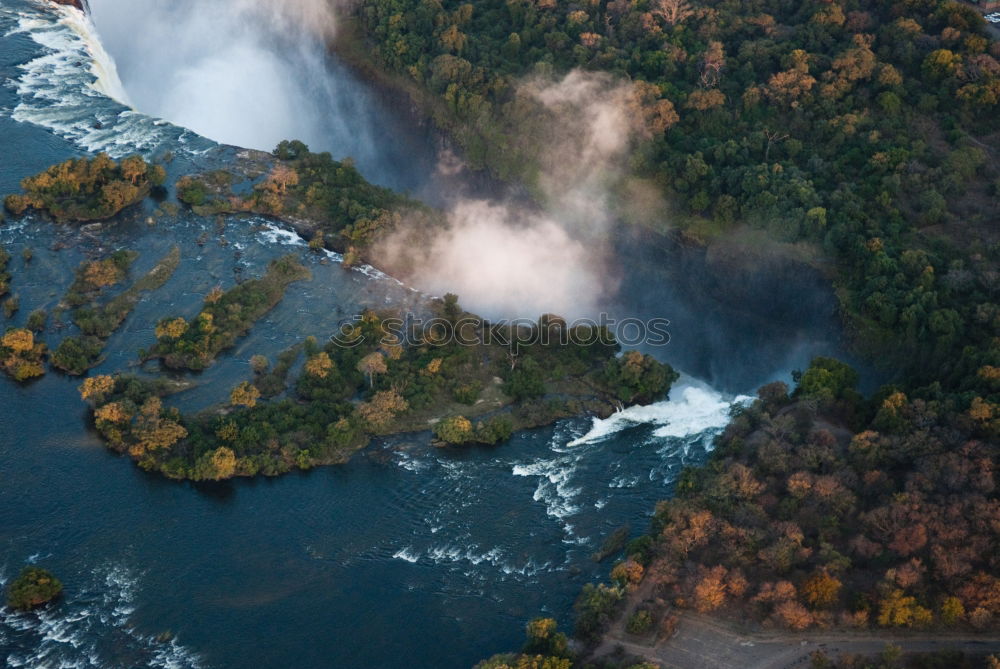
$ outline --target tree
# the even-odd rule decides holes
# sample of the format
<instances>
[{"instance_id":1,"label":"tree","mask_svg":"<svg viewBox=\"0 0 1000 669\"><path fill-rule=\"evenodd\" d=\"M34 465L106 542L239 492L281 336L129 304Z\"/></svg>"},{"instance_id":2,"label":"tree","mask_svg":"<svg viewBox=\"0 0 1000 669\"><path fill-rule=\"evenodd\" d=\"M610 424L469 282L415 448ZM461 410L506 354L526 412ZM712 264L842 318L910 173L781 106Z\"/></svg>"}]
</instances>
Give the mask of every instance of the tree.
<instances>
[{"instance_id":1,"label":"tree","mask_svg":"<svg viewBox=\"0 0 1000 669\"><path fill-rule=\"evenodd\" d=\"M325 351L321 351L308 359L305 365L305 372L311 376L319 378L327 378L330 373L334 368L334 363Z\"/></svg>"},{"instance_id":2,"label":"tree","mask_svg":"<svg viewBox=\"0 0 1000 669\"><path fill-rule=\"evenodd\" d=\"M537 618L530 621L527 625L526 631L527 641L523 649L524 653L563 657L568 653L568 640L565 634L558 632L557 622L551 618Z\"/></svg>"},{"instance_id":3,"label":"tree","mask_svg":"<svg viewBox=\"0 0 1000 669\"><path fill-rule=\"evenodd\" d=\"M915 626L928 624L932 618L931 612L918 604L915 597L906 595L899 589L894 589L879 602L878 624L885 627L892 626Z\"/></svg>"},{"instance_id":4,"label":"tree","mask_svg":"<svg viewBox=\"0 0 1000 669\"><path fill-rule=\"evenodd\" d=\"M29 352L33 350L35 345L33 333L29 330L23 329L11 329L3 336L2 343L3 346L10 349L16 354Z\"/></svg>"},{"instance_id":5,"label":"tree","mask_svg":"<svg viewBox=\"0 0 1000 669\"><path fill-rule=\"evenodd\" d=\"M453 416L442 420L437 423L434 428L435 437L441 441L449 444L458 445L467 443L473 439L473 427L471 422L463 416Z\"/></svg>"},{"instance_id":6,"label":"tree","mask_svg":"<svg viewBox=\"0 0 1000 669\"><path fill-rule=\"evenodd\" d=\"M113 377L106 375L101 375L85 379L79 389L82 399L99 401L104 396L113 390L115 385L115 381Z\"/></svg>"},{"instance_id":7,"label":"tree","mask_svg":"<svg viewBox=\"0 0 1000 669\"><path fill-rule=\"evenodd\" d=\"M212 478L216 480L228 479L232 477L236 470L237 461L234 451L227 447L220 447L212 452L210 460L213 472Z\"/></svg>"},{"instance_id":8,"label":"tree","mask_svg":"<svg viewBox=\"0 0 1000 669\"><path fill-rule=\"evenodd\" d=\"M11 584L8 589L7 604L10 608L17 610L29 610L47 603L59 596L63 587L60 581L47 570L37 567L30 566L22 569L21 573Z\"/></svg>"},{"instance_id":9,"label":"tree","mask_svg":"<svg viewBox=\"0 0 1000 669\"><path fill-rule=\"evenodd\" d=\"M807 603L814 608L824 608L832 606L837 600L842 584L839 580L830 575L826 570L819 570L807 579L801 587L801 592Z\"/></svg>"},{"instance_id":10,"label":"tree","mask_svg":"<svg viewBox=\"0 0 1000 669\"><path fill-rule=\"evenodd\" d=\"M132 416L123 403L119 402L111 402L97 408L94 415L96 421L104 421L110 423L124 423L130 420Z\"/></svg>"},{"instance_id":11,"label":"tree","mask_svg":"<svg viewBox=\"0 0 1000 669\"><path fill-rule=\"evenodd\" d=\"M809 369L801 375L796 392L797 396L811 397L823 400L846 399L854 396L859 377L856 371L848 365L835 359L824 357L816 357L811 363Z\"/></svg>"},{"instance_id":12,"label":"tree","mask_svg":"<svg viewBox=\"0 0 1000 669\"><path fill-rule=\"evenodd\" d=\"M813 622L813 617L803 605L793 600L786 600L778 604L775 608L775 616L782 625L794 630L803 630L809 627Z\"/></svg>"},{"instance_id":13,"label":"tree","mask_svg":"<svg viewBox=\"0 0 1000 669\"><path fill-rule=\"evenodd\" d=\"M233 406L244 406L250 408L256 407L257 401L260 397L260 391L254 385L249 382L243 382L232 390L230 398L230 401Z\"/></svg>"},{"instance_id":14,"label":"tree","mask_svg":"<svg viewBox=\"0 0 1000 669\"><path fill-rule=\"evenodd\" d=\"M726 569L720 565L706 571L694 588L694 608L702 614L716 610L724 604L726 597L726 589L724 583Z\"/></svg>"},{"instance_id":15,"label":"tree","mask_svg":"<svg viewBox=\"0 0 1000 669\"><path fill-rule=\"evenodd\" d=\"M382 353L376 351L366 356L359 362L357 367L358 371L366 375L369 383L369 387L372 388L374 383L374 375L387 373L388 369L385 359Z\"/></svg>"},{"instance_id":16,"label":"tree","mask_svg":"<svg viewBox=\"0 0 1000 669\"><path fill-rule=\"evenodd\" d=\"M120 167L123 178L129 180L132 185L136 185L141 178L145 176L148 170L148 166L141 156L135 155L123 159L120 163Z\"/></svg>"},{"instance_id":17,"label":"tree","mask_svg":"<svg viewBox=\"0 0 1000 669\"><path fill-rule=\"evenodd\" d=\"M284 164L279 163L273 167L269 175L269 179L274 185L279 193L284 195L289 187L293 187L299 185L299 176L296 170Z\"/></svg>"},{"instance_id":18,"label":"tree","mask_svg":"<svg viewBox=\"0 0 1000 669\"><path fill-rule=\"evenodd\" d=\"M218 302L225 294L221 286L217 285L211 289L205 298L205 304L214 304Z\"/></svg>"},{"instance_id":19,"label":"tree","mask_svg":"<svg viewBox=\"0 0 1000 669\"><path fill-rule=\"evenodd\" d=\"M940 617L942 622L948 625L954 625L965 617L965 609L961 601L958 597L948 596L942 602L940 609Z\"/></svg>"},{"instance_id":20,"label":"tree","mask_svg":"<svg viewBox=\"0 0 1000 669\"><path fill-rule=\"evenodd\" d=\"M706 111L724 105L726 99L724 94L717 89L710 89L706 90L698 90L694 91L689 95L685 105L688 108L700 111Z\"/></svg>"},{"instance_id":21,"label":"tree","mask_svg":"<svg viewBox=\"0 0 1000 669\"><path fill-rule=\"evenodd\" d=\"M661 17L668 26L673 26L684 21L694 13L687 0L655 0L651 10L654 15Z\"/></svg>"},{"instance_id":22,"label":"tree","mask_svg":"<svg viewBox=\"0 0 1000 669\"><path fill-rule=\"evenodd\" d=\"M269 361L265 356L258 354L251 357L250 362L251 369L257 374L261 374L267 371L269 365Z\"/></svg>"},{"instance_id":23,"label":"tree","mask_svg":"<svg viewBox=\"0 0 1000 669\"><path fill-rule=\"evenodd\" d=\"M177 339L184 335L189 326L186 320L179 316L178 318L160 321L156 326L155 333L158 339Z\"/></svg>"},{"instance_id":24,"label":"tree","mask_svg":"<svg viewBox=\"0 0 1000 669\"><path fill-rule=\"evenodd\" d=\"M396 414L406 411L409 407L408 402L395 390L377 391L370 400L359 405L357 409L358 415L374 429L380 429L386 426Z\"/></svg>"}]
</instances>

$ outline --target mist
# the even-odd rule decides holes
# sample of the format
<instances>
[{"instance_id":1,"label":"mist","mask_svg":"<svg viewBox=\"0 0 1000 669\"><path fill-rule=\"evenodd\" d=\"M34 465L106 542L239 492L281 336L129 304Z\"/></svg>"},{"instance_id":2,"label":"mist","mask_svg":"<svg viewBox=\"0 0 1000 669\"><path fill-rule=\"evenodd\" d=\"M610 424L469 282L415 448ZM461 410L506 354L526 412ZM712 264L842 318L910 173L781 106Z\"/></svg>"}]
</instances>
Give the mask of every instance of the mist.
<instances>
[{"instance_id":1,"label":"mist","mask_svg":"<svg viewBox=\"0 0 1000 669\"><path fill-rule=\"evenodd\" d=\"M383 140L398 130L368 90L341 65L328 57L326 43L334 37L337 22L328 0L90 0L91 13L102 42L115 61L130 104L142 112L168 120L221 143L270 151L283 139L301 139L314 150L328 150L337 158L352 157L371 180L395 187L410 188L414 179L395 166L400 163L392 142Z\"/></svg>"},{"instance_id":2,"label":"mist","mask_svg":"<svg viewBox=\"0 0 1000 669\"><path fill-rule=\"evenodd\" d=\"M619 282L610 243L612 227L616 218L613 196L625 173L626 160L639 129L630 110L634 96L631 85L606 75L574 71L559 80L532 78L519 84L517 95L537 111L533 127L517 140L539 144L538 206L520 202L457 198L447 209L447 227L429 241L417 239L405 225L376 248L376 258L390 267L401 268L405 280L433 294L458 293L465 307L490 318L534 318L543 313L554 313L570 319L597 317L601 308L614 296Z\"/></svg>"}]
</instances>

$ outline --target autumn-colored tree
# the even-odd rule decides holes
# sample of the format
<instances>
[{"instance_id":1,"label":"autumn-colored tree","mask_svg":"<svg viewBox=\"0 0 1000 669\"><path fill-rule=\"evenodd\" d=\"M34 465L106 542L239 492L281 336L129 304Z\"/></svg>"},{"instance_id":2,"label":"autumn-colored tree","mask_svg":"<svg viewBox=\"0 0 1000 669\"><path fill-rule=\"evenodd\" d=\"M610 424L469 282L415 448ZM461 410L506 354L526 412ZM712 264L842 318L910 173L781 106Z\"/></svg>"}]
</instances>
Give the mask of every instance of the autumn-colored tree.
<instances>
[{"instance_id":1,"label":"autumn-colored tree","mask_svg":"<svg viewBox=\"0 0 1000 669\"><path fill-rule=\"evenodd\" d=\"M100 400L103 396L112 391L115 385L115 381L113 377L106 375L100 375L85 379L79 388L81 398L85 400Z\"/></svg>"},{"instance_id":2,"label":"autumn-colored tree","mask_svg":"<svg viewBox=\"0 0 1000 669\"><path fill-rule=\"evenodd\" d=\"M376 429L380 429L388 424L396 414L406 411L409 407L408 403L396 390L378 391L373 395L372 399L359 405L357 409L358 415L371 426Z\"/></svg>"},{"instance_id":3,"label":"autumn-colored tree","mask_svg":"<svg viewBox=\"0 0 1000 669\"><path fill-rule=\"evenodd\" d=\"M137 439L137 443L129 451L135 456L140 456L150 451L168 448L187 436L187 430L174 420L162 416L162 402L159 397L151 396L143 404L140 409L133 432Z\"/></svg>"},{"instance_id":4,"label":"autumn-colored tree","mask_svg":"<svg viewBox=\"0 0 1000 669\"><path fill-rule=\"evenodd\" d=\"M803 97L809 92L816 83L816 79L809 74L808 55L804 50L794 50L791 55L792 67L771 77L765 89L765 93L777 104L793 107L799 106Z\"/></svg>"},{"instance_id":5,"label":"autumn-colored tree","mask_svg":"<svg viewBox=\"0 0 1000 669\"><path fill-rule=\"evenodd\" d=\"M448 51L459 54L465 49L468 41L467 35L460 31L456 25L452 24L442 32L439 38L442 46Z\"/></svg>"},{"instance_id":6,"label":"autumn-colored tree","mask_svg":"<svg viewBox=\"0 0 1000 669\"><path fill-rule=\"evenodd\" d=\"M212 452L210 462L213 472L212 478L216 480L228 479L234 475L236 470L237 460L234 451L227 447L220 447Z\"/></svg>"},{"instance_id":7,"label":"autumn-colored tree","mask_svg":"<svg viewBox=\"0 0 1000 669\"><path fill-rule=\"evenodd\" d=\"M35 345L33 333L29 330L23 329L11 329L3 336L2 345L16 353L23 353L32 351Z\"/></svg>"},{"instance_id":8,"label":"autumn-colored tree","mask_svg":"<svg viewBox=\"0 0 1000 669\"><path fill-rule=\"evenodd\" d=\"M250 358L250 366L253 371L258 374L264 373L269 368L269 361L264 355L256 354Z\"/></svg>"},{"instance_id":9,"label":"autumn-colored tree","mask_svg":"<svg viewBox=\"0 0 1000 669\"><path fill-rule=\"evenodd\" d=\"M386 363L385 358L382 353L376 351L366 356L359 362L357 367L358 371L366 375L370 389L374 384L374 375L387 373L388 369Z\"/></svg>"},{"instance_id":10,"label":"autumn-colored tree","mask_svg":"<svg viewBox=\"0 0 1000 669\"><path fill-rule=\"evenodd\" d=\"M243 382L232 390L230 398L230 403L234 406L242 406L250 408L256 406L257 401L260 397L260 392L258 388L249 382Z\"/></svg>"},{"instance_id":11,"label":"autumn-colored tree","mask_svg":"<svg viewBox=\"0 0 1000 669\"><path fill-rule=\"evenodd\" d=\"M877 620L878 624L885 627L894 626L922 626L930 623L932 619L932 614L930 610L919 605L915 597L906 595L899 589L893 589L879 603L879 610Z\"/></svg>"},{"instance_id":12,"label":"autumn-colored tree","mask_svg":"<svg viewBox=\"0 0 1000 669\"><path fill-rule=\"evenodd\" d=\"M636 129L640 135L647 137L655 137L661 135L680 120L673 103L669 100L661 98L661 92L659 87L644 81L634 81L629 98L629 106L632 117L638 121Z\"/></svg>"},{"instance_id":13,"label":"autumn-colored tree","mask_svg":"<svg viewBox=\"0 0 1000 669\"><path fill-rule=\"evenodd\" d=\"M104 259L87 263L84 268L83 275L84 280L94 288L101 288L113 285L120 281L123 276L123 272L113 260L109 259Z\"/></svg>"},{"instance_id":14,"label":"autumn-colored tree","mask_svg":"<svg viewBox=\"0 0 1000 669\"><path fill-rule=\"evenodd\" d=\"M135 155L123 159L120 163L121 172L123 177L128 180L134 185L143 177L145 176L148 170L148 165L141 156Z\"/></svg>"},{"instance_id":15,"label":"autumn-colored tree","mask_svg":"<svg viewBox=\"0 0 1000 669\"><path fill-rule=\"evenodd\" d=\"M965 617L966 612L961 600L957 597L953 596L948 596L943 599L939 611L941 621L948 625L953 625Z\"/></svg>"},{"instance_id":16,"label":"autumn-colored tree","mask_svg":"<svg viewBox=\"0 0 1000 669\"><path fill-rule=\"evenodd\" d=\"M808 604L815 608L824 608L829 607L836 603L842 586L841 581L831 575L825 570L819 570L806 579L801 588L802 595Z\"/></svg>"},{"instance_id":17,"label":"autumn-colored tree","mask_svg":"<svg viewBox=\"0 0 1000 669\"><path fill-rule=\"evenodd\" d=\"M709 89L707 90L697 90L692 92L685 103L685 107L699 111L704 111L724 105L726 99L724 94L717 89Z\"/></svg>"},{"instance_id":18,"label":"autumn-colored tree","mask_svg":"<svg viewBox=\"0 0 1000 669\"><path fill-rule=\"evenodd\" d=\"M326 378L334 368L334 363L326 352L322 351L308 359L305 365L305 372L310 375L319 378Z\"/></svg>"},{"instance_id":19,"label":"autumn-colored tree","mask_svg":"<svg viewBox=\"0 0 1000 669\"><path fill-rule=\"evenodd\" d=\"M218 302L225 294L221 286L217 285L212 288L206 296L204 301L208 304L214 304Z\"/></svg>"},{"instance_id":20,"label":"autumn-colored tree","mask_svg":"<svg viewBox=\"0 0 1000 669\"><path fill-rule=\"evenodd\" d=\"M288 188L299 185L299 176L296 170L284 164L279 163L273 167L269 175L269 180L273 183L280 194L285 194Z\"/></svg>"},{"instance_id":21,"label":"autumn-colored tree","mask_svg":"<svg viewBox=\"0 0 1000 669\"><path fill-rule=\"evenodd\" d=\"M95 419L99 421L106 421L112 423L123 423L128 421L133 417L122 402L111 402L99 407L95 411Z\"/></svg>"},{"instance_id":22,"label":"autumn-colored tree","mask_svg":"<svg viewBox=\"0 0 1000 669\"><path fill-rule=\"evenodd\" d=\"M705 53L702 59L702 68L701 81L702 85L708 88L718 85L722 71L725 66L725 54L722 42L715 40L711 40Z\"/></svg>"},{"instance_id":23,"label":"autumn-colored tree","mask_svg":"<svg viewBox=\"0 0 1000 669\"><path fill-rule=\"evenodd\" d=\"M696 610L702 613L706 613L717 609L725 603L727 593L724 582L726 574L726 569L720 565L706 571L696 585L694 589L694 605Z\"/></svg>"},{"instance_id":24,"label":"autumn-colored tree","mask_svg":"<svg viewBox=\"0 0 1000 669\"><path fill-rule=\"evenodd\" d=\"M106 206L111 210L116 211L123 209L137 199L140 192L138 188L124 181L113 181L103 186L101 190L101 199Z\"/></svg>"},{"instance_id":25,"label":"autumn-colored tree","mask_svg":"<svg viewBox=\"0 0 1000 669\"><path fill-rule=\"evenodd\" d=\"M611 579L620 585L633 590L641 582L645 572L645 568L639 562L629 559L615 565L610 574Z\"/></svg>"},{"instance_id":26,"label":"autumn-colored tree","mask_svg":"<svg viewBox=\"0 0 1000 669\"><path fill-rule=\"evenodd\" d=\"M228 420L219 427L216 431L216 435L221 441L231 442L235 441L239 435L239 428L234 420Z\"/></svg>"},{"instance_id":27,"label":"autumn-colored tree","mask_svg":"<svg viewBox=\"0 0 1000 669\"><path fill-rule=\"evenodd\" d=\"M793 600L786 600L779 603L775 608L774 616L784 626L794 630L803 630L809 627L813 622L813 617L803 605Z\"/></svg>"},{"instance_id":28,"label":"autumn-colored tree","mask_svg":"<svg viewBox=\"0 0 1000 669\"><path fill-rule=\"evenodd\" d=\"M673 26L684 21L693 14L690 4L685 0L654 0L651 11L654 15L658 16L669 26Z\"/></svg>"},{"instance_id":29,"label":"autumn-colored tree","mask_svg":"<svg viewBox=\"0 0 1000 669\"><path fill-rule=\"evenodd\" d=\"M452 416L439 421L434 428L434 433L436 438L443 442L451 444L463 444L469 442L474 436L472 422L463 416Z\"/></svg>"},{"instance_id":30,"label":"autumn-colored tree","mask_svg":"<svg viewBox=\"0 0 1000 669\"><path fill-rule=\"evenodd\" d=\"M155 328L155 333L158 339L162 339L166 338L173 339L177 339L184 335L189 326L186 320L181 317L173 319L160 321Z\"/></svg>"}]
</instances>

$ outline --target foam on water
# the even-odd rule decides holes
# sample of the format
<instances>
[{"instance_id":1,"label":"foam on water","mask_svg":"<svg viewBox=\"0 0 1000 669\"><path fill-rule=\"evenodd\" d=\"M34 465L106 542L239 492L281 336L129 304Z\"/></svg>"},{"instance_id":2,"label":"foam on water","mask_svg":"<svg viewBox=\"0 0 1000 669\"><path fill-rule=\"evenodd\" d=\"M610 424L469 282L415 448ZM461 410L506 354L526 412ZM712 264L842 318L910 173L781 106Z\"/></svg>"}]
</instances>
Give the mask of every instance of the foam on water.
<instances>
[{"instance_id":1,"label":"foam on water","mask_svg":"<svg viewBox=\"0 0 1000 669\"><path fill-rule=\"evenodd\" d=\"M592 428L583 436L570 442L570 447L599 441L628 428L643 424L658 426L652 436L662 438L682 438L722 428L728 423L731 409L751 401L751 397L743 395L729 398L702 383L689 378L673 388L670 399L645 406L632 406L620 411L605 419L594 418Z\"/></svg>"},{"instance_id":2,"label":"foam on water","mask_svg":"<svg viewBox=\"0 0 1000 669\"><path fill-rule=\"evenodd\" d=\"M163 641L141 634L131 624L139 583L134 573L122 565L110 565L92 570L86 588L79 592L67 591L59 602L29 613L14 612L6 607L0 608L0 638L4 639L6 656L1 656L5 667L99 667L118 666L127 658L129 666L145 666L166 669L196 669L203 666L199 657L174 639ZM6 581L6 577L0 574L0 582Z\"/></svg>"},{"instance_id":3,"label":"foam on water","mask_svg":"<svg viewBox=\"0 0 1000 669\"><path fill-rule=\"evenodd\" d=\"M25 34L42 48L42 54L20 66L21 76L11 82L19 97L19 102L10 115L14 120L41 126L89 151L103 151L116 158L139 151L148 155L167 147L172 149L183 148L193 153L202 153L214 147L214 143L165 121L142 114L132 109L113 60L106 52L89 17L75 7L39 3L22 10L0 7L0 14L17 25L5 35Z\"/></svg>"},{"instance_id":4,"label":"foam on water","mask_svg":"<svg viewBox=\"0 0 1000 669\"><path fill-rule=\"evenodd\" d=\"M466 565L475 567L481 565L490 567L507 576L531 576L552 570L554 566L549 563L539 564L530 559L521 564L513 563L501 548L495 547L485 551L478 546L443 545L445 546L434 546L420 552L410 545L393 553L393 558L415 564L426 562L437 565L446 564Z\"/></svg>"}]
</instances>

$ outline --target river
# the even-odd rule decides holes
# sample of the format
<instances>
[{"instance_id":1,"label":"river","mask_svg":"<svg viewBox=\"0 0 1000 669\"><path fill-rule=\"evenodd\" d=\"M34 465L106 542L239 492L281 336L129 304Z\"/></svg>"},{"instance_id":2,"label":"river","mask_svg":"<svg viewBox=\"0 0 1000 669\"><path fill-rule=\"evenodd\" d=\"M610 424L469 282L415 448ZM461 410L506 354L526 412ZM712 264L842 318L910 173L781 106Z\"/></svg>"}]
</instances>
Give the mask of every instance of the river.
<instances>
[{"instance_id":1,"label":"river","mask_svg":"<svg viewBox=\"0 0 1000 669\"><path fill-rule=\"evenodd\" d=\"M496 449L435 450L427 433L379 440L347 464L277 478L204 485L168 482L107 451L87 427L76 381L53 372L24 387L0 378L0 577L7 582L25 562L45 565L66 583L62 602L35 615L0 609L0 655L10 667L368 667L461 668L495 652L519 647L525 621L543 613L571 625L573 600L583 584L605 578L610 565L590 559L605 537L626 523L638 534L683 467L703 463L734 402L766 381L783 378L817 353L839 353L831 296L804 287L801 307L776 317L729 307L698 288L699 255L676 247L653 248L639 239L620 242L631 257L614 308L617 315L670 317L672 342L655 353L687 373L666 402L596 422L584 417L520 434ZM121 246L141 251L136 271L151 267L173 245L181 246L182 264L168 284L139 306L109 343L109 355L95 373L125 370L153 339L153 324L166 311L191 314L212 286L259 273L268 260L290 252L299 254L314 273L197 381L197 387L170 400L186 410L209 406L248 374L248 358L259 352L272 357L307 334L322 335L362 308L416 300L416 292L370 268L345 270L334 256L318 257L293 234L264 219L226 219L220 235L215 223L184 212L147 222L157 204L148 201L96 237L32 217L0 226L0 241L12 254L13 289L23 306L12 322L21 326L32 309L55 306L82 258ZM62 159L100 150L119 156L138 151L154 158L172 152L171 176L219 164L234 150L178 125L131 109L113 98L141 98L127 89L139 63L115 64L114 50L132 47L98 41L92 24L78 13L21 0L0 0L0 194L14 191L20 179ZM310 128L317 148L355 157L362 172L377 183L423 192L440 146L427 130L413 125L341 65L323 60L324 95L352 96L350 104L334 105L329 125ZM30 265L20 259L25 246L35 251ZM54 346L64 333L50 330L46 340ZM92 0L98 22L102 1Z\"/></svg>"}]
</instances>

